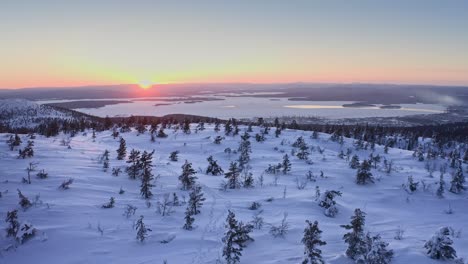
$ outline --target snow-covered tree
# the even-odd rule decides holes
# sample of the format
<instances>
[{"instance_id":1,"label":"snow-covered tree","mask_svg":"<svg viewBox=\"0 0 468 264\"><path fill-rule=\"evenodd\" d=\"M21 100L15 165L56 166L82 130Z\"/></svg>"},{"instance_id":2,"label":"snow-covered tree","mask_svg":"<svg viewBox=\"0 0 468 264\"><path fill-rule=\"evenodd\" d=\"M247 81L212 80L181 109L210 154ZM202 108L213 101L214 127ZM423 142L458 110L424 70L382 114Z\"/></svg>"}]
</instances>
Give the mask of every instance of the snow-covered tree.
<instances>
[{"instance_id":1,"label":"snow-covered tree","mask_svg":"<svg viewBox=\"0 0 468 264\"><path fill-rule=\"evenodd\" d=\"M324 214L329 217L334 217L338 213L338 209L336 206L336 201L334 200L336 196L340 196L343 194L339 191L331 190L326 190L322 195L319 202L319 206L325 209Z\"/></svg>"},{"instance_id":2,"label":"snow-covered tree","mask_svg":"<svg viewBox=\"0 0 468 264\"><path fill-rule=\"evenodd\" d=\"M239 168L242 170L246 168L246 166L249 162L250 161L251 145L250 141L247 139L242 139L240 144L238 150L240 153L240 155L238 159L239 164Z\"/></svg>"},{"instance_id":3,"label":"snow-covered tree","mask_svg":"<svg viewBox=\"0 0 468 264\"><path fill-rule=\"evenodd\" d=\"M459 193L464 190L465 190L464 184L465 180L465 177L464 177L461 165L457 168L457 169L455 173L453 174L451 183L450 192L458 194Z\"/></svg>"},{"instance_id":4,"label":"snow-covered tree","mask_svg":"<svg viewBox=\"0 0 468 264\"><path fill-rule=\"evenodd\" d=\"M158 132L156 136L156 137L161 138L166 138L168 135L164 132L164 128L161 127Z\"/></svg>"},{"instance_id":5,"label":"snow-covered tree","mask_svg":"<svg viewBox=\"0 0 468 264\"><path fill-rule=\"evenodd\" d=\"M353 260L357 260L363 256L368 252L368 244L364 233L365 217L365 213L358 208L354 210L354 214L351 218L350 224L346 225L342 225L340 226L350 231L343 236L343 240L349 245L346 251L346 255Z\"/></svg>"},{"instance_id":6,"label":"snow-covered tree","mask_svg":"<svg viewBox=\"0 0 468 264\"><path fill-rule=\"evenodd\" d=\"M107 148L103 154L102 158L103 162L103 168L104 172L108 172L107 171L109 167L109 150L108 152Z\"/></svg>"},{"instance_id":7,"label":"snow-covered tree","mask_svg":"<svg viewBox=\"0 0 468 264\"><path fill-rule=\"evenodd\" d=\"M217 160L214 160L212 155L207 158L207 160L209 164L206 170L206 174L210 174L215 175L215 176L220 175L224 173L223 169L217 164Z\"/></svg>"},{"instance_id":8,"label":"snow-covered tree","mask_svg":"<svg viewBox=\"0 0 468 264\"><path fill-rule=\"evenodd\" d=\"M322 231L319 229L317 221L311 222L307 220L306 221L307 226L304 230L304 235L301 241L304 245L304 259L302 264L323 264L325 263L322 257L322 251L317 247L321 246L326 245L325 241L321 240L321 235Z\"/></svg>"},{"instance_id":9,"label":"snow-covered tree","mask_svg":"<svg viewBox=\"0 0 468 264\"><path fill-rule=\"evenodd\" d=\"M126 142L121 136L120 140L119 147L116 152L117 152L117 159L119 160L123 160L126 156Z\"/></svg>"},{"instance_id":10,"label":"snow-covered tree","mask_svg":"<svg viewBox=\"0 0 468 264\"><path fill-rule=\"evenodd\" d=\"M286 174L291 171L291 163L289 159L289 157L286 153L283 157L283 160L281 165L283 173L284 174Z\"/></svg>"},{"instance_id":11,"label":"snow-covered tree","mask_svg":"<svg viewBox=\"0 0 468 264\"><path fill-rule=\"evenodd\" d=\"M364 160L361 164L357 171L356 178L356 183L362 185L364 185L368 183L373 183L374 181L374 179L372 173L369 171L371 170L370 163L366 160Z\"/></svg>"},{"instance_id":12,"label":"snow-covered tree","mask_svg":"<svg viewBox=\"0 0 468 264\"><path fill-rule=\"evenodd\" d=\"M181 183L182 185L182 189L187 190L188 190L192 189L195 184L197 177L195 176L196 172L192 167L192 163L190 163L186 160L184 164L183 166L182 164L182 172L178 179Z\"/></svg>"},{"instance_id":13,"label":"snow-covered tree","mask_svg":"<svg viewBox=\"0 0 468 264\"><path fill-rule=\"evenodd\" d=\"M137 230L137 235L136 237L138 241L143 242L147 238L148 234L148 232L153 231L149 228L147 228L143 221L144 218L142 214L139 219L137 221L135 225L135 229Z\"/></svg>"},{"instance_id":14,"label":"snow-covered tree","mask_svg":"<svg viewBox=\"0 0 468 264\"><path fill-rule=\"evenodd\" d=\"M424 246L427 250L427 254L430 258L437 259L448 260L457 258L456 250L452 246L453 242L450 236L450 227L441 227L431 238L430 240L426 242Z\"/></svg>"},{"instance_id":15,"label":"snow-covered tree","mask_svg":"<svg viewBox=\"0 0 468 264\"><path fill-rule=\"evenodd\" d=\"M237 162L231 162L228 172L225 173L225 178L228 180L227 185L229 189L235 189L240 187L240 179L239 181L240 175L240 170L237 164Z\"/></svg>"},{"instance_id":16,"label":"snow-covered tree","mask_svg":"<svg viewBox=\"0 0 468 264\"><path fill-rule=\"evenodd\" d=\"M203 200L204 201L207 199L203 197L203 194L202 189L200 185L195 185L189 195L188 207L190 208L190 211L192 215L196 215L200 213L200 209L203 204Z\"/></svg>"},{"instance_id":17,"label":"snow-covered tree","mask_svg":"<svg viewBox=\"0 0 468 264\"><path fill-rule=\"evenodd\" d=\"M131 179L136 179L140 174L141 169L140 158L140 151L133 149L132 149L129 156L127 161L125 162L129 164L130 164L126 169L126 171Z\"/></svg>"},{"instance_id":18,"label":"snow-covered tree","mask_svg":"<svg viewBox=\"0 0 468 264\"><path fill-rule=\"evenodd\" d=\"M441 172L440 177L437 190L436 193L439 198L443 198L444 197L445 187L445 182L443 178L443 174Z\"/></svg>"},{"instance_id":19,"label":"snow-covered tree","mask_svg":"<svg viewBox=\"0 0 468 264\"><path fill-rule=\"evenodd\" d=\"M19 198L19 204L22 208L26 210L27 209L31 207L32 205L31 201L24 195L22 193L18 188L17 190Z\"/></svg>"},{"instance_id":20,"label":"snow-covered tree","mask_svg":"<svg viewBox=\"0 0 468 264\"><path fill-rule=\"evenodd\" d=\"M357 169L358 168L360 164L359 157L357 155L353 155L349 164L350 168L355 169Z\"/></svg>"},{"instance_id":21,"label":"snow-covered tree","mask_svg":"<svg viewBox=\"0 0 468 264\"><path fill-rule=\"evenodd\" d=\"M366 255L358 260L357 263L361 263L360 261L366 264L389 264L393 257L393 250L387 248L389 243L382 241L380 235L378 235L371 237L367 233L367 238L369 246L368 253L367 251Z\"/></svg>"},{"instance_id":22,"label":"snow-covered tree","mask_svg":"<svg viewBox=\"0 0 468 264\"><path fill-rule=\"evenodd\" d=\"M144 151L142 155L141 156L140 162L141 166L141 185L140 192L141 196L147 199L151 198L153 195L151 191L151 188L155 186L151 183L154 178L152 172L152 155L154 154L154 150L151 152Z\"/></svg>"},{"instance_id":23,"label":"snow-covered tree","mask_svg":"<svg viewBox=\"0 0 468 264\"><path fill-rule=\"evenodd\" d=\"M169 159L174 162L177 162L178 161L178 157L179 151L174 151L170 153Z\"/></svg>"},{"instance_id":24,"label":"snow-covered tree","mask_svg":"<svg viewBox=\"0 0 468 264\"><path fill-rule=\"evenodd\" d=\"M223 244L224 242L223 252L223 256L228 264L232 264L239 263L242 255L242 250L246 247L248 242L254 240L248 234L253 230L253 226L250 224L243 224L242 222L238 222L235 218L235 214L229 210L225 226L227 230L222 239Z\"/></svg>"},{"instance_id":25,"label":"snow-covered tree","mask_svg":"<svg viewBox=\"0 0 468 264\"><path fill-rule=\"evenodd\" d=\"M412 176L410 176L412 175L408 176L408 179L406 184L404 185L407 191L411 193L416 191L418 187L419 183L414 181Z\"/></svg>"},{"instance_id":26,"label":"snow-covered tree","mask_svg":"<svg viewBox=\"0 0 468 264\"><path fill-rule=\"evenodd\" d=\"M16 237L17 234L19 230L20 224L18 220L18 214L17 216L18 211L16 210L12 210L14 211L8 211L7 214L5 221L8 225L6 229L7 235L7 237Z\"/></svg>"},{"instance_id":27,"label":"snow-covered tree","mask_svg":"<svg viewBox=\"0 0 468 264\"><path fill-rule=\"evenodd\" d=\"M191 210L190 205L188 205L185 212L185 218L184 216L185 222L183 228L183 229L188 230L192 230L193 228L193 223L195 220L192 213L192 208Z\"/></svg>"}]
</instances>

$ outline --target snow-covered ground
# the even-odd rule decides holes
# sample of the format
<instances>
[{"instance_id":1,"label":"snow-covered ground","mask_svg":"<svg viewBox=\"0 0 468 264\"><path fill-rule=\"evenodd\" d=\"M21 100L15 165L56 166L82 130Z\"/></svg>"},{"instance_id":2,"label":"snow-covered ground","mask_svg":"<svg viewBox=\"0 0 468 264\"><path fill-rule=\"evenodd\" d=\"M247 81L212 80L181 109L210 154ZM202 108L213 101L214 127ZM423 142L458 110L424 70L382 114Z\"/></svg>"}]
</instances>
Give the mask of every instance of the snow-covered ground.
<instances>
[{"instance_id":1,"label":"snow-covered ground","mask_svg":"<svg viewBox=\"0 0 468 264\"><path fill-rule=\"evenodd\" d=\"M0 263L163 263L164 259L169 263L215 263L222 258L224 223L229 209L235 213L238 220L249 222L257 211L247 209L253 201L261 202L265 223L278 225L287 211L290 228L285 238L275 238L269 234L269 226L265 225L261 230L255 229L252 234L254 241L242 252L241 263L300 263L303 255L302 238L306 220L317 220L327 245L321 247L327 263L354 263L344 255L347 246L342 239L345 230L339 225L348 224L355 208L360 208L367 213L366 229L375 234L379 232L395 253L393 263L440 263L425 256L424 244L440 226L448 226L462 233L453 241L459 257L468 258L468 191L458 195L448 192L451 169L446 172L447 189L442 200L435 195L438 171L432 179L424 168L425 164L412 157L412 152L398 149L391 149L384 155L382 146L376 146L376 153L394 162L394 171L388 174L380 168L371 170L377 179L376 183L362 186L355 183L356 170L349 168L347 160L336 157L342 149L352 148L352 141L346 138L344 146L328 140L329 134L320 134L318 139L310 139L311 132L284 130L278 139L270 132L265 142L259 143L252 137L251 170L255 179L255 188L223 191L219 187L225 177L206 175L207 157L212 155L226 172L230 162L238 159L236 154L229 155L224 152L225 148L237 149L241 136L227 136L220 145L212 143L216 134L211 125L206 125L206 130L188 135L168 130L169 138L156 138L156 142L151 142L148 132L139 136L135 131L122 134L127 143L127 154L133 148L140 150L155 150L153 174L161 176L156 180L150 208L140 194L140 180L130 180L125 171L117 177L103 170L99 158L107 148L110 152L110 168L127 166L125 162L115 159L120 140L113 138L110 131L99 132L94 141L89 133L71 138L70 149L60 143L63 136L48 138L37 136L34 147L35 156L28 159L17 159L17 151L10 151L5 143L0 143L0 215L1 219ZM157 201L166 193L177 193L180 199L188 199L188 192L180 189L178 178L185 160L192 162L206 198L200 214L195 216L194 231L183 230L185 205L176 207L170 216L161 216L157 211ZM275 176L264 173L269 164L280 163L285 152L290 155L292 144L300 136L304 136L309 146L319 146L325 150L322 155L316 150L310 155L313 165L291 156L292 168L290 174L280 176L275 186ZM4 233L6 212L18 208L18 218L32 223L38 230L36 237L15 248L9 247L14 242ZM344 194L337 198L339 213L335 218L326 217L315 199L316 185L322 190L339 190ZM27 175L26 168L30 162L38 162L37 171L44 169L50 176L46 179L32 178L32 184L22 183L21 179ZM137 242L133 224L140 215L144 215L144 222L152 231L144 243ZM428 189L423 191L420 183L417 192L409 194L402 187L410 174L417 181L424 181ZM17 189L32 200L38 194L40 202L25 211L18 205ZM303 179L310 169L317 177L317 182L310 182L303 191L296 188L296 178ZM138 207L136 214L129 219L123 216L125 207L130 204ZM68 178L75 179L69 190L62 190L57 187ZM100 207L115 196L116 206L108 210ZM180 152L178 162L171 162L168 155L175 150ZM353 151L362 159L369 157L370 150ZM400 227L405 231L402 240L394 240L395 233ZM9 135L0 133L1 142L7 141ZM264 183L261 187L258 179L263 173ZM450 203L453 214L446 213ZM27 139L23 134L23 148ZM255 127L253 135L260 130ZM125 193L119 194L121 186ZM325 177L319 177L321 170Z\"/></svg>"}]
</instances>

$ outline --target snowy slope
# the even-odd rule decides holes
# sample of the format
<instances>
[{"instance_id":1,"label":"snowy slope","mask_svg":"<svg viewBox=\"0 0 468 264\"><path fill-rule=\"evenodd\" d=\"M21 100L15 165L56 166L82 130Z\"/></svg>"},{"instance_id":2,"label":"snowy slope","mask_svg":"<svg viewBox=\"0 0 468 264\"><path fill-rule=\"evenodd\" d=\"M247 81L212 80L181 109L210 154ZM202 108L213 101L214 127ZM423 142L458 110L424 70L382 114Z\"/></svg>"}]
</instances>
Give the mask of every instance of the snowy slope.
<instances>
[{"instance_id":1,"label":"snowy slope","mask_svg":"<svg viewBox=\"0 0 468 264\"><path fill-rule=\"evenodd\" d=\"M73 114L69 111L62 111L56 108L49 106L45 105L41 105L31 101L23 99L4 99L0 101L0 124L6 125L13 128L30 128L34 127L38 125L46 119L54 118L63 119L73 119Z\"/></svg>"},{"instance_id":2,"label":"snowy slope","mask_svg":"<svg viewBox=\"0 0 468 264\"><path fill-rule=\"evenodd\" d=\"M378 168L371 171L378 180L375 184L362 186L354 184L356 170L349 168L347 161L336 157L340 151L352 146L352 140L346 140L343 147L328 140L329 134L320 134L319 139L310 139L311 132L286 130L276 139L271 131L265 142L259 143L252 138L251 164L256 183L256 188L221 191L219 187L224 178L220 176L209 176L203 173L207 166L206 158L212 154L226 172L230 161L236 160L237 155L224 153L225 148L237 149L241 137L228 137L219 145L212 143L216 134L208 124L206 130L188 135L166 130L170 137L150 142L149 134L138 135L135 131L123 134L127 144L127 154L133 148L140 150L155 150L153 173L161 176L156 180L150 209L140 195L140 180L132 180L124 173L117 177L103 170L98 158L107 148L111 154L110 167L126 166L125 161L116 160L116 150L119 144L118 139L113 139L110 130L98 133L94 143L90 133L73 137L69 149L59 143L64 136L47 138L38 136L35 140L35 157L28 159L16 159L17 152L9 150L6 144L0 144L0 190L4 194L0 201L0 217L4 219L8 210L19 209L19 220L29 220L39 231L35 238L16 248L0 252L0 263L163 263L164 259L169 263L215 263L222 258L222 238L228 209L232 210L240 221L250 221L255 212L247 208L254 200L261 203L265 222L278 225L286 211L291 228L284 238L272 238L267 225L251 234L254 239L242 253L241 263L301 263L303 252L301 241L306 220L318 220L326 245L321 248L327 263L341 264L354 263L344 256L346 245L341 238L346 231L338 226L348 223L355 208L360 208L367 213L366 229L373 233L379 233L395 252L394 264L420 263L441 263L426 257L423 245L441 225L446 225L462 232L461 236L454 239L454 246L460 257L468 258L468 237L466 228L468 221L468 192L456 195L446 191L445 198L439 199L435 194L438 177L430 178L424 167L424 162L419 162L412 157L412 152L392 148L386 155L380 145L375 152L394 162L394 170L390 175ZM180 198L184 196L188 199L188 191L181 191L177 177L185 160L192 162L206 198L200 214L195 216L195 230L189 231L183 230L185 206L174 207L175 212L165 218L156 212L157 201L166 193L177 193ZM264 185L260 186L258 178L270 164L280 163L285 152L290 154L293 141L302 134L310 146L319 146L326 149L322 155L317 151L311 153L312 166L291 156L292 169L289 174L280 176L275 187L273 175L264 174ZM337 198L339 213L335 218L326 217L314 198L316 185L322 190L339 190L344 194ZM45 169L50 177L42 180L33 177L32 184L21 183L21 178L26 176L25 169L30 161L38 162L38 169ZM144 221L153 231L143 244L136 241L133 223L140 215L144 215ZM409 194L401 186L410 174L417 181L424 180L429 189ZM32 200L38 194L42 202L24 212L18 205L17 187ZM317 177L322 170L325 177L309 183L305 189L297 190L295 179L304 177L310 169ZM127 204L139 207L129 220L122 215ZM116 208L106 209L100 208L111 196L116 198ZM5 249L13 242L1 231L0 248ZM75 179L69 190L61 190L57 187L68 178ZM174 150L180 151L178 162L170 162L168 156ZM395 232L400 227L405 230L403 240L394 240ZM370 150L355 151L361 160L369 156ZM454 214L445 214L450 203ZM445 177L448 185L450 178L450 168ZM2 221L0 227L2 231L7 225ZM125 194L117 194L122 186ZM2 141L9 135L0 134ZM254 128L253 136L260 129ZM173 239L168 243L160 242ZM272 197L273 201L265 201Z\"/></svg>"}]
</instances>

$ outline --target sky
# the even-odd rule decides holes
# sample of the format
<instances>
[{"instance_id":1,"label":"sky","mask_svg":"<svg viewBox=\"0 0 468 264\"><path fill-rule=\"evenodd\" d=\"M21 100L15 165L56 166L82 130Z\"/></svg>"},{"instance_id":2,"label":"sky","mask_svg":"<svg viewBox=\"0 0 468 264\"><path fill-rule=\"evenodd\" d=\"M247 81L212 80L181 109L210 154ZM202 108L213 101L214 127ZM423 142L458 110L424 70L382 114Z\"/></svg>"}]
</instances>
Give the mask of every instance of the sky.
<instances>
[{"instance_id":1,"label":"sky","mask_svg":"<svg viewBox=\"0 0 468 264\"><path fill-rule=\"evenodd\" d=\"M468 0L394 0L390 1L376 0L322 0L302 0L280 1L276 0L198 1L94 0L67 1L57 0L0 0L0 88L68 86L140 83L245 83L333 82L340 83L358 82L468 85Z\"/></svg>"}]
</instances>

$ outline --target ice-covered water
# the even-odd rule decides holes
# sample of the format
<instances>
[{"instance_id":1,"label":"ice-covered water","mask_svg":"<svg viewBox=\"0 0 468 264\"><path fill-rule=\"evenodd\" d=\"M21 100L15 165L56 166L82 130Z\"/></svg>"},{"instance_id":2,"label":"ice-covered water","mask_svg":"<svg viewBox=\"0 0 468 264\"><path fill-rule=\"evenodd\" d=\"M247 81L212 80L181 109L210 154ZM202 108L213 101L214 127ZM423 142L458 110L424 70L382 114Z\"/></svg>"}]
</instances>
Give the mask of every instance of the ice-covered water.
<instances>
[{"instance_id":1,"label":"ice-covered water","mask_svg":"<svg viewBox=\"0 0 468 264\"><path fill-rule=\"evenodd\" d=\"M75 110L102 117L109 116L119 116L142 115L162 116L169 114L187 114L225 118L233 117L238 118L270 117L283 116L320 117L333 119L346 118L373 117L386 117L425 114L440 113L445 110L445 106L432 104L400 104L401 109L380 109L379 107L345 108L341 106L344 104L354 103L351 101L290 101L286 98L233 97L218 97L226 100L212 101L206 101L194 103L185 103L182 101L170 102L162 100L156 100L161 98L153 98L153 101L141 101L133 99L121 99L124 100L133 100L133 102L110 105L98 108L84 108ZM65 102L65 100L56 100L54 101L42 101L39 103Z\"/></svg>"}]
</instances>

